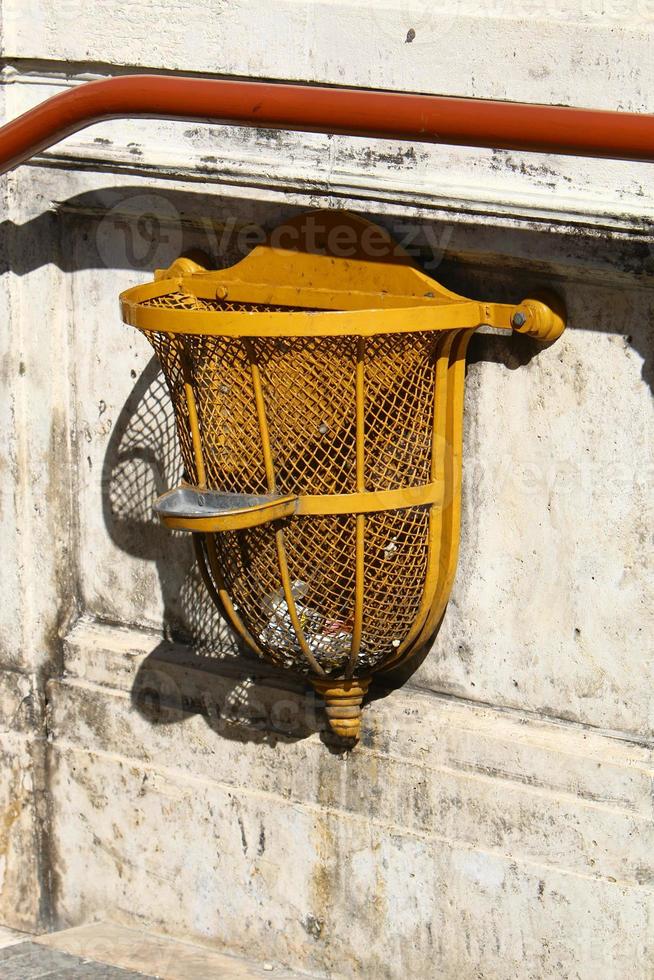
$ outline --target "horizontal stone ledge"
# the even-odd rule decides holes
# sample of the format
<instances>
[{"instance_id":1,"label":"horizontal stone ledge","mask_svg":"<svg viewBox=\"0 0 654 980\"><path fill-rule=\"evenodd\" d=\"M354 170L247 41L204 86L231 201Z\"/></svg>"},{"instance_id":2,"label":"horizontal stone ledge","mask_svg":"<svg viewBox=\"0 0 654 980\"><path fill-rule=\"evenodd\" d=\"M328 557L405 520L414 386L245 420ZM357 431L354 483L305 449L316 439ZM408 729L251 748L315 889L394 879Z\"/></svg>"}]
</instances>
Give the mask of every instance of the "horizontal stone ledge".
<instances>
[{"instance_id":1,"label":"horizontal stone ledge","mask_svg":"<svg viewBox=\"0 0 654 980\"><path fill-rule=\"evenodd\" d=\"M161 931L309 971L333 964L332 975L355 977L414 976L558 977L564 975L611 980L646 980L651 962L651 890L641 885L582 875L525 860L519 851L508 856L438 837L417 836L372 818L339 814L327 807L309 807L155 772L153 767L61 747L52 770L56 804L52 833L60 918L70 925L104 917L117 906L121 921ZM384 974L384 962L401 954L402 971ZM384 775L370 770L372 787ZM138 923L129 915L138 908Z\"/></svg>"},{"instance_id":2,"label":"horizontal stone ledge","mask_svg":"<svg viewBox=\"0 0 654 980\"><path fill-rule=\"evenodd\" d=\"M424 206L410 192L392 197L380 188L367 196L354 188L316 187L307 179L292 190L283 180L277 187L262 180L241 182L235 171L233 180L169 167L108 167L101 163L63 156L58 160L41 158L34 168L15 172L17 181L25 187L15 225L8 228L17 249L35 237L41 248L30 261L45 263L53 254L43 231L47 222L65 221L66 234L79 229L105 243L114 240L117 268L132 268L124 249L126 222L136 230L141 206L157 217L167 232L173 231L181 245L190 241L220 262L224 254L244 254L264 232L279 224L280 208L310 210L320 206L338 207L363 213L380 224L436 278L452 276L453 266L465 269L467 275L526 276L530 281L545 276L576 284L576 289L632 289L649 296L653 287L651 272L654 261L654 213L585 219L568 213L544 216L515 202L502 208L441 196ZM43 202L52 202L47 212Z\"/></svg>"},{"instance_id":3,"label":"horizontal stone ledge","mask_svg":"<svg viewBox=\"0 0 654 980\"><path fill-rule=\"evenodd\" d=\"M226 187L261 188L288 195L323 195L332 199L346 199L362 206L378 204L437 212L451 219L477 221L499 226L507 221L538 222L548 229L564 226L580 236L614 231L641 236L648 233L654 219L654 204L629 202L608 193L604 198L555 196L524 190L511 192L500 187L471 186L467 179L442 179L443 164L434 161L431 177L409 172L405 181L391 176L380 166L376 174L342 169L336 174L322 171L297 134L289 155L301 157L292 169L284 168L278 147L275 157L242 160L229 145L234 142L233 129L220 134L220 150L209 159L201 153L164 151L153 145L150 151L145 143L137 152L128 145L103 139L96 141L69 138L64 149L55 149L39 154L26 164L68 171L96 171L140 178L185 181L193 185L201 182L213 190ZM257 131L247 130L253 142ZM384 150L378 149L377 154L381 161Z\"/></svg>"},{"instance_id":4,"label":"horizontal stone ledge","mask_svg":"<svg viewBox=\"0 0 654 980\"><path fill-rule=\"evenodd\" d=\"M64 838L69 838L78 827L94 827L95 837L121 823L119 839L132 836L132 829L161 825L161 814L167 814L168 830L178 843L211 817L232 834L230 813L240 812L246 825L265 822L268 863L284 863L284 850L273 853L271 827L293 829L294 823L332 826L331 835L341 840L362 835L392 841L399 851L422 843L448 851L476 853L521 869L521 873L558 875L640 889L651 897L654 874L652 863L652 825L631 826L605 812L543 803L531 808L525 794L520 798L498 785L492 794L481 792L466 794L464 787L444 778L425 790L424 779L416 784L411 772L402 779L402 771L360 758L360 766L348 765L347 775L338 765L321 767L319 795L305 800L296 793L288 797L258 787L263 769L272 767L269 755L255 763L242 757L235 764L241 783L196 778L180 765L178 769L108 751L95 751L75 745L71 739L56 739L53 751L51 788ZM347 782L347 800L329 799L330 787ZM117 853L124 845L107 842ZM165 847L161 849L162 868L166 866ZM132 854L137 844L133 839L127 850ZM307 780L316 774L308 769Z\"/></svg>"},{"instance_id":5,"label":"horizontal stone ledge","mask_svg":"<svg viewBox=\"0 0 654 980\"><path fill-rule=\"evenodd\" d=\"M371 816L413 834L464 839L470 846L494 849L578 873L643 883L654 879L651 753L642 747L569 724L551 722L404 688L370 704L364 711L364 739L353 753L333 755L324 744L324 720L318 703L300 689L284 690L272 675L252 679L258 664L230 664L223 673L219 662L209 671L192 665L188 648L161 643L155 635L82 621L66 641L67 678L49 685L51 736L58 751L110 756L126 765L146 766L165 780L197 779L242 793L264 794L284 805L326 807L343 816Z\"/></svg>"},{"instance_id":6,"label":"horizontal stone ledge","mask_svg":"<svg viewBox=\"0 0 654 980\"><path fill-rule=\"evenodd\" d=\"M236 679L254 681L274 692L304 693L307 689L301 677L278 670L250 654L238 658L231 654L210 656L186 644L167 640L157 631L102 622L83 615L64 639L64 667L66 678L84 680L96 685L131 692L143 663L170 673L180 671L190 684L188 691L171 692L171 708L185 706L179 699L186 693L189 697L186 706L192 713L202 713L202 705L193 701L194 684L206 684L213 676L219 689L221 683ZM634 766L654 776L654 746L647 744L647 740L608 730L604 731L568 720L537 715L533 712L479 703L409 685L390 694L388 704L395 698L408 718L419 713L412 705L413 698L423 698L449 718L476 719L476 726L504 732L510 740L526 744L533 742L565 746L568 753L585 758L610 759L619 765ZM376 699L374 710L383 713L385 701ZM375 696L383 698L383 692L378 688Z\"/></svg>"}]
</instances>

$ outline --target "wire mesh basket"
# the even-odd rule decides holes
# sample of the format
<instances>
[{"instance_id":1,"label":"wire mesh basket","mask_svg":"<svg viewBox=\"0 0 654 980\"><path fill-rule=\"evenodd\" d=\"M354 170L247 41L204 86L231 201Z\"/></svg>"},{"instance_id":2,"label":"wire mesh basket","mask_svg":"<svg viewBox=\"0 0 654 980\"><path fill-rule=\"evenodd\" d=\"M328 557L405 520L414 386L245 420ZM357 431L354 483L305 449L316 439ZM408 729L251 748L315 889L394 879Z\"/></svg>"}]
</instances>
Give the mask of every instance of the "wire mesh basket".
<instances>
[{"instance_id":1,"label":"wire mesh basket","mask_svg":"<svg viewBox=\"0 0 654 980\"><path fill-rule=\"evenodd\" d=\"M541 301L526 301L518 307L477 302L455 295L417 269L382 229L346 212L316 212L296 218L231 269L209 272L183 258L146 285L134 287L120 295L124 320L145 332L160 361L174 406L185 471L185 483L160 497L154 508L166 525L191 531L205 584L240 635L262 657L280 667L304 673L325 702L331 727L344 738L358 737L361 705L373 673L397 664L430 639L447 602L456 566L460 501L461 439L465 353L469 338L480 324L524 331L547 341L560 334L563 320Z\"/></svg>"}]
</instances>

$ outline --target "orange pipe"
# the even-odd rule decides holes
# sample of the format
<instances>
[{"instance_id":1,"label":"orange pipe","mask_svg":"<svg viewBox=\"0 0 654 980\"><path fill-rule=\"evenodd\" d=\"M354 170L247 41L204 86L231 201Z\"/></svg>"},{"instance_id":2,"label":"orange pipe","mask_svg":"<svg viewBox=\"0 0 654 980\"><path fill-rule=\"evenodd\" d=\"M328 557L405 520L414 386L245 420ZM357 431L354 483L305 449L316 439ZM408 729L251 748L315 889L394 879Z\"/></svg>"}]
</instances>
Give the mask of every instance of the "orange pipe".
<instances>
[{"instance_id":1,"label":"orange pipe","mask_svg":"<svg viewBox=\"0 0 654 980\"><path fill-rule=\"evenodd\" d=\"M0 173L7 172L58 141L100 120L138 116L219 122L237 125L397 139L413 142L441 143L654 162L654 116L650 115L358 89L264 82L132 74L83 84L55 96L0 128Z\"/></svg>"}]
</instances>

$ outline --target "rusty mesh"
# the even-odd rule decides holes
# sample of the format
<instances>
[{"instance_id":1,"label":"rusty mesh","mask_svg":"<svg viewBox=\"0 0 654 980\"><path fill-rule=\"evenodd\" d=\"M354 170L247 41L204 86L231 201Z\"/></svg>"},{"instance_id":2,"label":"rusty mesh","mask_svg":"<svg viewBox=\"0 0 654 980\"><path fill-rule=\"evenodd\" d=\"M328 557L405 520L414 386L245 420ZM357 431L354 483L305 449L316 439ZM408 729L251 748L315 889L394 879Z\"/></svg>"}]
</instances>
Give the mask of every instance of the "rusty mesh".
<instances>
[{"instance_id":1,"label":"rusty mesh","mask_svg":"<svg viewBox=\"0 0 654 980\"><path fill-rule=\"evenodd\" d=\"M184 371L194 390L208 486L216 490L267 494L268 490L252 375L253 363L260 374L277 493L342 494L356 491L356 337L319 337L247 338L161 332L147 334L162 364L173 402L187 478L197 480L184 386ZM332 516L304 516L213 535L225 585L240 618L263 652L276 664L298 670L309 670L282 601L278 540L280 530L298 614L309 649L328 674L344 670L350 656L355 590L355 514ZM365 491L393 490L430 483L436 337L433 332L378 334L365 339L365 438ZM394 653L413 625L422 599L428 559L429 505L367 514L365 519L362 639L355 674L366 673ZM172 293L147 301L147 305L181 309L292 312L291 308L198 299L188 294Z\"/></svg>"}]
</instances>

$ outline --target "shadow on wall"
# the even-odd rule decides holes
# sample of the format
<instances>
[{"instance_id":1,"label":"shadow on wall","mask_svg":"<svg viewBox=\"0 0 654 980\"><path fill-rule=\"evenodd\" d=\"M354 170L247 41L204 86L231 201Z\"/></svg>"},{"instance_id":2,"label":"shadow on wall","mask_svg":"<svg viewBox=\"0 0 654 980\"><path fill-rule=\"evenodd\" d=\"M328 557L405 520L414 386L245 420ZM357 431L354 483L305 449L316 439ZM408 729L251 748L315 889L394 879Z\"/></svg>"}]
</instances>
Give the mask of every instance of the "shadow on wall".
<instances>
[{"instance_id":1,"label":"shadow on wall","mask_svg":"<svg viewBox=\"0 0 654 980\"><path fill-rule=\"evenodd\" d=\"M358 207L348 200L347 205L384 228L431 274L449 288L468 297L514 303L541 288L565 289L565 284L578 283L580 290L568 290L569 325L574 329L616 334L616 324L628 325L623 335L627 344L642 357L642 376L652 389L654 380L652 325L654 321L654 233L645 221L641 230L624 231L596 228L586 235L573 225L515 226L468 215L466 221L448 218L448 212L408 217L377 213L365 201ZM288 218L317 206L314 192L308 192L305 206L238 197L178 190L162 186L151 191L131 186L98 188L58 203L25 223L0 222L0 271L22 275L53 262L66 272L94 268L122 269L149 277L154 268L167 266L182 253L194 248L219 258L218 266L228 266L240 260L258 241ZM511 370L528 362L533 350L526 341L477 335L470 346L468 363L480 360L502 363ZM576 293L591 289L609 290L605 314L599 322L582 301L574 303ZM82 249L70 248L70 232L77 221L97 221L95 240ZM637 288L641 294L636 304L625 298L623 308L616 308L617 297Z\"/></svg>"},{"instance_id":2,"label":"shadow on wall","mask_svg":"<svg viewBox=\"0 0 654 980\"><path fill-rule=\"evenodd\" d=\"M153 724L169 724L181 721L191 713L201 713L220 736L243 741L276 743L297 740L324 728L314 693L307 692L301 679L270 669L236 638L208 595L197 569L188 533L168 531L152 514L153 499L182 480L182 469L172 405L157 360L153 357L139 378L114 427L105 457L102 484L104 522L112 541L126 553L156 564L164 606L164 632L166 637L141 665L131 694L135 708Z\"/></svg>"}]
</instances>

